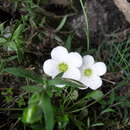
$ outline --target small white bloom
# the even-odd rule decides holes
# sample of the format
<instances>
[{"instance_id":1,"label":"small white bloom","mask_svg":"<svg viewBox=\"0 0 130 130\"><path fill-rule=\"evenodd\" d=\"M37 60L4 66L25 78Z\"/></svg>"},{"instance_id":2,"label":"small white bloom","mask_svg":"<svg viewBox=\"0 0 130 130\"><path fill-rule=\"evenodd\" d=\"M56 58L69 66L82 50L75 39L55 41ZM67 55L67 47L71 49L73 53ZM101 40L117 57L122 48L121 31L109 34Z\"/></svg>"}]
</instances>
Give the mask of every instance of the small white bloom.
<instances>
[{"instance_id":1,"label":"small white bloom","mask_svg":"<svg viewBox=\"0 0 130 130\"><path fill-rule=\"evenodd\" d=\"M55 48L51 51L51 59L46 60L43 65L43 69L45 73L53 78L55 78L59 73L64 72L63 77L64 78L68 78L76 80L79 80L81 75L79 69L82 64L82 58L79 53L75 52L72 52L68 53L67 49L61 46L59 46ZM60 85L59 87L61 87Z\"/></svg>"},{"instance_id":2,"label":"small white bloom","mask_svg":"<svg viewBox=\"0 0 130 130\"><path fill-rule=\"evenodd\" d=\"M83 57L83 63L80 69L81 71L81 77L80 82L81 82L87 87L85 88L80 88L83 89L89 88L88 87L94 90L95 90L101 86L102 84L102 79L99 77L105 74L107 70L107 69L106 65L102 62L95 62L93 57L89 55L87 55Z\"/></svg>"}]
</instances>

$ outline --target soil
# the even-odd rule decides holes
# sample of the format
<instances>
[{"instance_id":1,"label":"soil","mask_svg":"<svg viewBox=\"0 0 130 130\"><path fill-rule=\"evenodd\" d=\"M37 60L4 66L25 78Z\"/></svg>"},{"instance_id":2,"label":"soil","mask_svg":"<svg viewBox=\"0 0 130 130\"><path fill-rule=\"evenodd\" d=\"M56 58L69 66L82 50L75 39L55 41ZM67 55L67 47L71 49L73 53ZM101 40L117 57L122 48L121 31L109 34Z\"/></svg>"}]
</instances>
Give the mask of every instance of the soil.
<instances>
[{"instance_id":1,"label":"soil","mask_svg":"<svg viewBox=\"0 0 130 130\"><path fill-rule=\"evenodd\" d=\"M122 40L126 40L126 35L128 35L130 26L123 15L114 4L113 0L87 0L86 3L86 7L88 11L88 15L90 34L90 39L91 43L93 46L97 46L105 40L106 40L106 42L111 40L112 39L110 34L115 33L117 36L117 41L120 36L118 36L119 32L122 37L123 38L119 41L122 42ZM32 59L30 65L35 66L39 68L42 66L43 61L49 57L50 50L55 46L54 42L52 45L53 39L49 38L43 43L39 43L39 45L33 45L29 46L30 52L32 53L26 53L27 57L27 59ZM71 27L72 31L76 32L77 37L75 39L76 43L75 44L81 45L80 41L86 39L86 37L84 34L83 27L84 29L85 25L84 17L78 3L74 3L77 9L78 13L73 16L69 17L68 23L68 27ZM52 19L57 22L57 21L61 20L61 16L66 14L67 13L73 11L69 9L69 3L65 0L65 4L64 2L60 2L60 3L56 0L54 1L52 0L50 4L46 2L46 5L42 6L49 13L45 14L51 19ZM6 1L7 2L0 1L0 23L8 21L6 25L9 25L11 21L18 19L22 16L22 12L18 10L14 10L14 6L10 3L12 2ZM6 88L12 88L17 91L14 92L15 96L17 96L20 92L19 88L21 88L19 87L25 84L25 83L24 79L18 78L15 77L7 74L8 75L0 75L0 90L4 90ZM12 112L0 111L0 130L11 130L11 128L14 130L15 122L17 125L17 121L15 117L13 118L9 116L16 116L16 114L12 114L15 112ZM5 107L6 107L6 105L3 101L3 97L1 95L0 97L0 108ZM23 65L16 62L6 65L9 66L23 66ZM3 58L4 56L8 56L8 54L9 53L0 51L0 58ZM127 30L127 32L124 36L124 30ZM13 106L10 107L15 107L15 105L9 104ZM49 17L48 14L52 14ZM34 62L34 59L36 59L36 62ZM56 16L58 17L53 17ZM28 67L30 66L25 66Z\"/></svg>"},{"instance_id":2,"label":"soil","mask_svg":"<svg viewBox=\"0 0 130 130\"><path fill-rule=\"evenodd\" d=\"M86 7L88 11L88 15L89 27L91 40L93 44L98 44L98 45L103 42L103 41L107 39L107 41L110 40L109 37L105 37L109 35L109 34L122 32L122 36L123 35L123 31L129 28L130 27L128 22L126 21L124 16L123 15L118 9L114 3L113 0L105 1L107 0L87 0L86 3ZM81 12L81 14L71 19L73 19L71 24L78 37L82 38L86 38L85 37L83 29L85 26L85 22L83 14ZM121 38L120 41L121 42L122 42ZM122 38L123 40L125 39L123 38ZM118 39L118 36L117 37Z\"/></svg>"}]
</instances>

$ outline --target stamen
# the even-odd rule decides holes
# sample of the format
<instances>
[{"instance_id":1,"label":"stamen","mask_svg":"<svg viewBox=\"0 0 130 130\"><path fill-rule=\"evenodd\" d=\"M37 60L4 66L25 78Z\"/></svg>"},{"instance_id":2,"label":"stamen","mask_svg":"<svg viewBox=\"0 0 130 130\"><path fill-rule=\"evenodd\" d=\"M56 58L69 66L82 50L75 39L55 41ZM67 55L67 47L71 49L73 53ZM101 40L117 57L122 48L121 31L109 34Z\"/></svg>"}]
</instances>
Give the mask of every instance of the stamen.
<instances>
[{"instance_id":1,"label":"stamen","mask_svg":"<svg viewBox=\"0 0 130 130\"><path fill-rule=\"evenodd\" d=\"M58 66L59 71L62 72L66 72L68 69L68 65L64 63L60 63Z\"/></svg>"},{"instance_id":2,"label":"stamen","mask_svg":"<svg viewBox=\"0 0 130 130\"><path fill-rule=\"evenodd\" d=\"M92 75L92 70L90 69L85 69L84 71L84 75L88 77Z\"/></svg>"}]
</instances>

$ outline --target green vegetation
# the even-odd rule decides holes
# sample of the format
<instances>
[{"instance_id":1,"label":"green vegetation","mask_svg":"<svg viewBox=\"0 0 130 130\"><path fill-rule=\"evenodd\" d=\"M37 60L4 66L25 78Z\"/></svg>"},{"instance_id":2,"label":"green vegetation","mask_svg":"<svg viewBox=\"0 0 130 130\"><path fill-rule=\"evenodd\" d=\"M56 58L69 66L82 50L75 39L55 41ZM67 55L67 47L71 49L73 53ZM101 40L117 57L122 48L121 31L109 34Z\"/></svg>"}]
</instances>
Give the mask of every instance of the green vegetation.
<instances>
[{"instance_id":1,"label":"green vegetation","mask_svg":"<svg viewBox=\"0 0 130 130\"><path fill-rule=\"evenodd\" d=\"M0 97L1 97L0 110L0 129L8 129L10 128L18 130L59 130L87 130L92 129L96 130L98 129L105 130L114 129L114 130L122 128L125 130L125 128L130 126L130 118L129 114L130 102L129 84L130 70L130 37L128 33L127 39L119 43L113 40L114 38L114 33L112 36L112 40L103 42L98 45L92 45L89 33L89 21L87 15L87 8L84 7L84 1L80 0L79 2L85 18L85 27L84 31L85 35L85 39L82 40L80 45L76 42L79 41L74 31L69 28L68 22L70 17L75 16L78 10L75 6L73 0L70 0L69 11L59 15L48 11L43 7L48 4L48 0L12 0L11 2L13 10L20 12L20 17L14 20L9 23L6 21L0 24L0 88L1 92ZM103 81L102 87L97 90L89 90L91 89L80 90L79 87L84 87L84 85L77 81L68 79L63 79L62 77L63 73L61 73L52 79L43 73L43 64L45 60L50 58L50 53L53 48L59 45L63 46L69 50L78 52L82 55L93 55L96 60L104 62L107 66L107 73L102 77ZM64 73L68 68L63 62L59 67ZM63 88L55 87L56 84L64 84L67 86ZM84 72L86 76L93 72L89 69ZM4 116L8 116L8 120L5 119Z\"/></svg>"}]
</instances>

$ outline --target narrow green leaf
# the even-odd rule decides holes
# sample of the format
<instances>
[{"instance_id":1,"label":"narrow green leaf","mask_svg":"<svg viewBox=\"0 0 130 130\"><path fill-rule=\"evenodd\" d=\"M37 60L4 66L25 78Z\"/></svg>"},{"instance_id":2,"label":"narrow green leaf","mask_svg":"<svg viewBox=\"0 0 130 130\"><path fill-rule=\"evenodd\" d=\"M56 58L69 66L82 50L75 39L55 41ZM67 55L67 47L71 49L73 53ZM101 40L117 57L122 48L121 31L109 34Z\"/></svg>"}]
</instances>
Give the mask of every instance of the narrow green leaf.
<instances>
[{"instance_id":1,"label":"narrow green leaf","mask_svg":"<svg viewBox=\"0 0 130 130\"><path fill-rule=\"evenodd\" d=\"M105 124L103 123L97 123L90 126L92 127L99 126L103 126Z\"/></svg>"},{"instance_id":2,"label":"narrow green leaf","mask_svg":"<svg viewBox=\"0 0 130 130\"><path fill-rule=\"evenodd\" d=\"M104 95L102 92L103 91L97 90L95 91L90 92L92 93L87 94L86 98L91 98L97 100L101 99Z\"/></svg>"},{"instance_id":3,"label":"narrow green leaf","mask_svg":"<svg viewBox=\"0 0 130 130\"><path fill-rule=\"evenodd\" d=\"M8 44L8 47L17 52L17 54L19 62L22 62L24 55L23 57L24 53L24 49L22 35L21 35L23 31L24 27L23 23L22 25L21 23L16 29L13 34L9 42L11 44Z\"/></svg>"},{"instance_id":4,"label":"narrow green leaf","mask_svg":"<svg viewBox=\"0 0 130 130\"><path fill-rule=\"evenodd\" d=\"M5 45L7 40L5 38L1 37L0 38L0 45Z\"/></svg>"},{"instance_id":5,"label":"narrow green leaf","mask_svg":"<svg viewBox=\"0 0 130 130\"><path fill-rule=\"evenodd\" d=\"M61 21L61 22L57 28L56 27L56 32L60 31L63 27L66 21L68 16L67 15L65 16L64 17Z\"/></svg>"},{"instance_id":6,"label":"narrow green leaf","mask_svg":"<svg viewBox=\"0 0 130 130\"><path fill-rule=\"evenodd\" d=\"M54 39L62 45L65 45L63 44L64 42L58 35L54 35Z\"/></svg>"},{"instance_id":7,"label":"narrow green leaf","mask_svg":"<svg viewBox=\"0 0 130 130\"><path fill-rule=\"evenodd\" d=\"M73 121L75 125L78 129L79 130L84 130L84 125L87 125L83 123L84 122L75 118L74 119L74 115L72 116L71 117L72 122Z\"/></svg>"},{"instance_id":8,"label":"narrow green leaf","mask_svg":"<svg viewBox=\"0 0 130 130\"><path fill-rule=\"evenodd\" d=\"M9 62L18 58L17 57L15 54L15 56L11 56L4 60L7 62Z\"/></svg>"},{"instance_id":9,"label":"narrow green leaf","mask_svg":"<svg viewBox=\"0 0 130 130\"><path fill-rule=\"evenodd\" d=\"M73 34L69 35L66 41L65 46L70 52L72 40L73 39L73 35L71 35Z\"/></svg>"},{"instance_id":10,"label":"narrow green leaf","mask_svg":"<svg viewBox=\"0 0 130 130\"><path fill-rule=\"evenodd\" d=\"M60 124L59 128L61 129L66 128L66 127L69 122L69 116L65 114L64 115L60 115L58 118L58 121Z\"/></svg>"},{"instance_id":11,"label":"narrow green leaf","mask_svg":"<svg viewBox=\"0 0 130 130\"><path fill-rule=\"evenodd\" d=\"M129 101L125 100L127 101L121 103L120 106L125 107L129 107L130 109L130 101Z\"/></svg>"},{"instance_id":12,"label":"narrow green leaf","mask_svg":"<svg viewBox=\"0 0 130 130\"><path fill-rule=\"evenodd\" d=\"M116 112L116 111L110 108L108 108L104 110L99 114L102 115L103 114L112 112Z\"/></svg>"},{"instance_id":13,"label":"narrow green leaf","mask_svg":"<svg viewBox=\"0 0 130 130\"><path fill-rule=\"evenodd\" d=\"M3 23L1 23L0 26L0 33L2 34L5 30L4 31L4 26L5 22Z\"/></svg>"},{"instance_id":14,"label":"narrow green leaf","mask_svg":"<svg viewBox=\"0 0 130 130\"><path fill-rule=\"evenodd\" d=\"M16 56L11 56L5 59L1 59L0 62L0 73L3 72L4 68L7 63L8 62L9 62L16 59L18 57Z\"/></svg>"},{"instance_id":15,"label":"narrow green leaf","mask_svg":"<svg viewBox=\"0 0 130 130\"><path fill-rule=\"evenodd\" d=\"M115 91L112 91L111 95L110 96L109 104L113 104L113 103L115 100Z\"/></svg>"},{"instance_id":16,"label":"narrow green leaf","mask_svg":"<svg viewBox=\"0 0 130 130\"><path fill-rule=\"evenodd\" d=\"M39 104L41 107L44 113L45 120L46 130L53 130L54 124L53 107L52 109L51 101L49 97L46 93L44 93L41 95L41 99Z\"/></svg>"},{"instance_id":17,"label":"narrow green leaf","mask_svg":"<svg viewBox=\"0 0 130 130\"><path fill-rule=\"evenodd\" d=\"M128 43L130 43L130 37L128 37L127 42Z\"/></svg>"},{"instance_id":18,"label":"narrow green leaf","mask_svg":"<svg viewBox=\"0 0 130 130\"><path fill-rule=\"evenodd\" d=\"M13 41L7 41L6 43L6 47L7 46L9 50L16 51L17 51L17 47L15 42Z\"/></svg>"},{"instance_id":19,"label":"narrow green leaf","mask_svg":"<svg viewBox=\"0 0 130 130\"><path fill-rule=\"evenodd\" d=\"M22 33L24 25L22 24L20 24L16 29L13 34L12 39L16 39L14 40L19 39L21 33Z\"/></svg>"},{"instance_id":20,"label":"narrow green leaf","mask_svg":"<svg viewBox=\"0 0 130 130\"><path fill-rule=\"evenodd\" d=\"M24 110L22 118L22 122L25 123L32 124L41 120L42 116L42 111L40 106L36 105L30 105L29 107Z\"/></svg>"},{"instance_id":21,"label":"narrow green leaf","mask_svg":"<svg viewBox=\"0 0 130 130\"><path fill-rule=\"evenodd\" d=\"M5 61L1 59L0 64L0 72L2 72L4 68L6 63L5 62Z\"/></svg>"},{"instance_id":22,"label":"narrow green leaf","mask_svg":"<svg viewBox=\"0 0 130 130\"><path fill-rule=\"evenodd\" d=\"M20 68L11 67L13 68L8 68L4 69L4 71L12 74L19 77L28 78L36 82L41 83L43 84L43 80L42 77L29 70L26 70L19 67Z\"/></svg>"},{"instance_id":23,"label":"narrow green leaf","mask_svg":"<svg viewBox=\"0 0 130 130\"><path fill-rule=\"evenodd\" d=\"M40 94L37 92L33 94L29 99L28 103L29 105L38 104L40 100Z\"/></svg>"},{"instance_id":24,"label":"narrow green leaf","mask_svg":"<svg viewBox=\"0 0 130 130\"><path fill-rule=\"evenodd\" d=\"M26 85L28 86L23 86L22 89L25 90L25 91L31 93L40 92L44 89L41 87L40 87L33 85Z\"/></svg>"}]
</instances>

